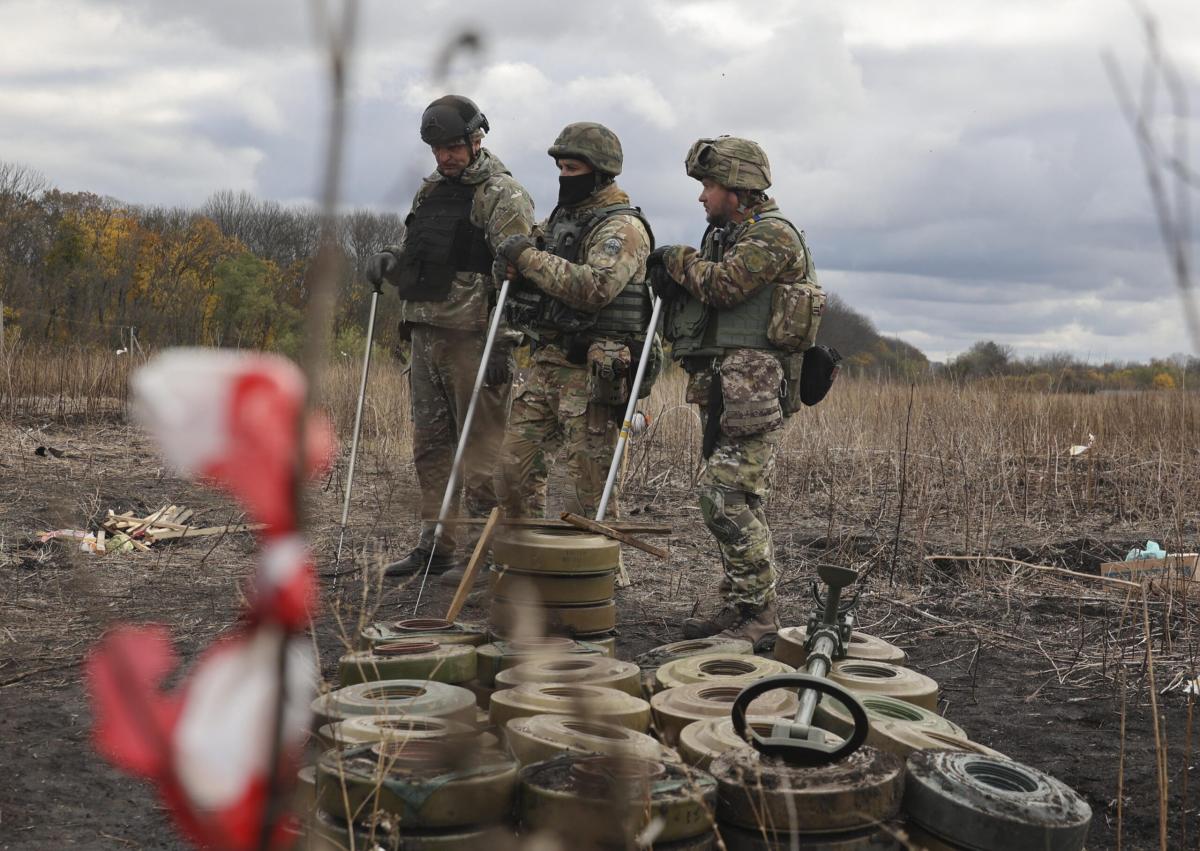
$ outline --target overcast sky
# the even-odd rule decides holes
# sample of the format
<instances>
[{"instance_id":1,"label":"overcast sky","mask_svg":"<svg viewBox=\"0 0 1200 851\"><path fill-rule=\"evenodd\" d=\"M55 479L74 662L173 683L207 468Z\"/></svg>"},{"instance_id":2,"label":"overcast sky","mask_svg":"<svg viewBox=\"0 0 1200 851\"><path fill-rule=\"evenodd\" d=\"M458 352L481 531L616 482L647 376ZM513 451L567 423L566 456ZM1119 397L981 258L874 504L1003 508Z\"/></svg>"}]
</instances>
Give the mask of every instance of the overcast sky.
<instances>
[{"instance_id":1,"label":"overcast sky","mask_svg":"<svg viewBox=\"0 0 1200 851\"><path fill-rule=\"evenodd\" d=\"M704 224L696 184L683 173L683 157L694 138L728 133L756 138L770 155L779 205L807 233L823 282L878 325L941 360L984 338L1008 344L1024 355L1066 350L1099 362L1190 351L1132 137L1121 117L1100 57L1109 49L1135 79L1146 54L1137 16L1126 0L701 0L608 0L604 2L376 0L363 3L354 63L345 198L349 205L403 211L433 158L417 137L419 113L431 98L451 90L476 98L493 126L486 143L530 190L542 216L553 207L557 175L545 148L568 121L599 120L615 130L624 143L626 168L620 182L650 217L660 243L697 241ZM242 189L283 202L305 202L314 198L326 103L322 56L314 47L313 3L292 0L0 0L0 158L35 168L61 189L91 191L142 204L197 205L218 188ZM1200 102L1200 18L1194 0L1147 0L1194 102ZM457 56L447 81L432 79L437 54L465 27L480 32L483 53ZM1166 135L1172 127L1163 109L1155 128Z\"/></svg>"}]
</instances>

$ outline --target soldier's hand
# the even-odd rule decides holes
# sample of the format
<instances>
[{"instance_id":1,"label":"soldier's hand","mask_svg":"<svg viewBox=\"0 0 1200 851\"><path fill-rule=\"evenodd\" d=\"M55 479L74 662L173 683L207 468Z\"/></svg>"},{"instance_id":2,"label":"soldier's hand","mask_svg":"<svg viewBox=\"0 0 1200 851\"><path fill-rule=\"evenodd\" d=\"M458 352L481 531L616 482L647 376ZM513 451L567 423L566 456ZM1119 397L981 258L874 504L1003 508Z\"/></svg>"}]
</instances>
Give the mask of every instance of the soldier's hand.
<instances>
[{"instance_id":1,"label":"soldier's hand","mask_svg":"<svg viewBox=\"0 0 1200 851\"><path fill-rule=\"evenodd\" d=\"M512 382L512 346L504 343L498 342L493 345L484 373L484 385L488 387L506 386Z\"/></svg>"},{"instance_id":2,"label":"soldier's hand","mask_svg":"<svg viewBox=\"0 0 1200 851\"><path fill-rule=\"evenodd\" d=\"M517 276L517 271L513 264L501 255L497 255L493 262L491 274L496 286L499 287L504 280L514 281Z\"/></svg>"},{"instance_id":3,"label":"soldier's hand","mask_svg":"<svg viewBox=\"0 0 1200 851\"><path fill-rule=\"evenodd\" d=\"M366 269L367 280L378 290L391 272L395 270L399 264L399 259L392 251L382 251L369 258Z\"/></svg>"},{"instance_id":4,"label":"soldier's hand","mask_svg":"<svg viewBox=\"0 0 1200 851\"><path fill-rule=\"evenodd\" d=\"M515 267L521 255L527 250L536 247L533 240L529 235L514 234L504 239L497 248L496 253L497 257L502 257Z\"/></svg>"},{"instance_id":5,"label":"soldier's hand","mask_svg":"<svg viewBox=\"0 0 1200 851\"><path fill-rule=\"evenodd\" d=\"M669 274L665 265L665 254L675 246L663 246L653 250L647 260L646 264L648 280L650 287L657 297L665 301L669 301L679 293L680 288L678 284Z\"/></svg>"}]
</instances>

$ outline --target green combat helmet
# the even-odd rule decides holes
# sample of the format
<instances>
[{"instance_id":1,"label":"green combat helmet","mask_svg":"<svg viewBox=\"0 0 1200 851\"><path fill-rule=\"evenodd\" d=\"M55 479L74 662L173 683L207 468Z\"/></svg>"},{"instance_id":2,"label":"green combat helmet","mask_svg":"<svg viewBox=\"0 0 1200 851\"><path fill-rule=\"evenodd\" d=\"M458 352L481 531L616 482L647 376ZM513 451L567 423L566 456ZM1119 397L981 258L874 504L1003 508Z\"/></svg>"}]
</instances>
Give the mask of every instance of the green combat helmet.
<instances>
[{"instance_id":1,"label":"green combat helmet","mask_svg":"<svg viewBox=\"0 0 1200 851\"><path fill-rule=\"evenodd\" d=\"M763 150L755 141L724 135L713 139L701 139L693 144L685 160L688 175L698 180L710 178L728 189L735 190L765 190L772 184L769 161Z\"/></svg>"},{"instance_id":2,"label":"green combat helmet","mask_svg":"<svg viewBox=\"0 0 1200 851\"><path fill-rule=\"evenodd\" d=\"M588 163L595 170L614 177L620 174L622 169L623 157L621 145L617 136L605 126L594 122L577 122L565 126L547 152L554 159L568 158L581 160Z\"/></svg>"}]
</instances>

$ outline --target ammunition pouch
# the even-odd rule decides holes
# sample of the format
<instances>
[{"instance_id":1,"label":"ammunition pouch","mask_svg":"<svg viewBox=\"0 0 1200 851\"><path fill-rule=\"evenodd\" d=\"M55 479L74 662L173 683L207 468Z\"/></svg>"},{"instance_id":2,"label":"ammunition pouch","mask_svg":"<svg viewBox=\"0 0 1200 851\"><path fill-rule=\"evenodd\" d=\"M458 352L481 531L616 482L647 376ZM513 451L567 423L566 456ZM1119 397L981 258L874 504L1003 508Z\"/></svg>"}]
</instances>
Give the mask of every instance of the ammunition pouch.
<instances>
[{"instance_id":1,"label":"ammunition pouch","mask_svg":"<svg viewBox=\"0 0 1200 851\"><path fill-rule=\"evenodd\" d=\"M778 429L784 425L779 395L783 380L783 370L778 359L770 353L742 348L731 353L721 361L718 375L724 404L720 425L722 432L731 437L746 437Z\"/></svg>"},{"instance_id":2,"label":"ammunition pouch","mask_svg":"<svg viewBox=\"0 0 1200 851\"><path fill-rule=\"evenodd\" d=\"M628 346L614 341L603 340L590 343L586 356L588 367L589 401L595 403L608 406L624 406L628 401L631 370L631 354Z\"/></svg>"}]
</instances>

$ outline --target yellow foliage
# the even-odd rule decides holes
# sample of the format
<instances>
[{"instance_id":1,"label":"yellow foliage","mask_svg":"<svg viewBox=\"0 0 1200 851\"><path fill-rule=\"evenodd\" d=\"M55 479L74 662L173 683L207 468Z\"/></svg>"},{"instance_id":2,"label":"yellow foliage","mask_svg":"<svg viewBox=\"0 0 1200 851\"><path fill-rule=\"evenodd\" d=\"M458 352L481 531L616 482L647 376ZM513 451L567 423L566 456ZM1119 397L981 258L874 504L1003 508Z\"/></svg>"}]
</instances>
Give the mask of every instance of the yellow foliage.
<instances>
[{"instance_id":1,"label":"yellow foliage","mask_svg":"<svg viewBox=\"0 0 1200 851\"><path fill-rule=\"evenodd\" d=\"M1158 372L1153 379L1153 386L1155 389L1168 390L1172 390L1176 388L1176 383L1173 377L1168 372Z\"/></svg>"}]
</instances>

